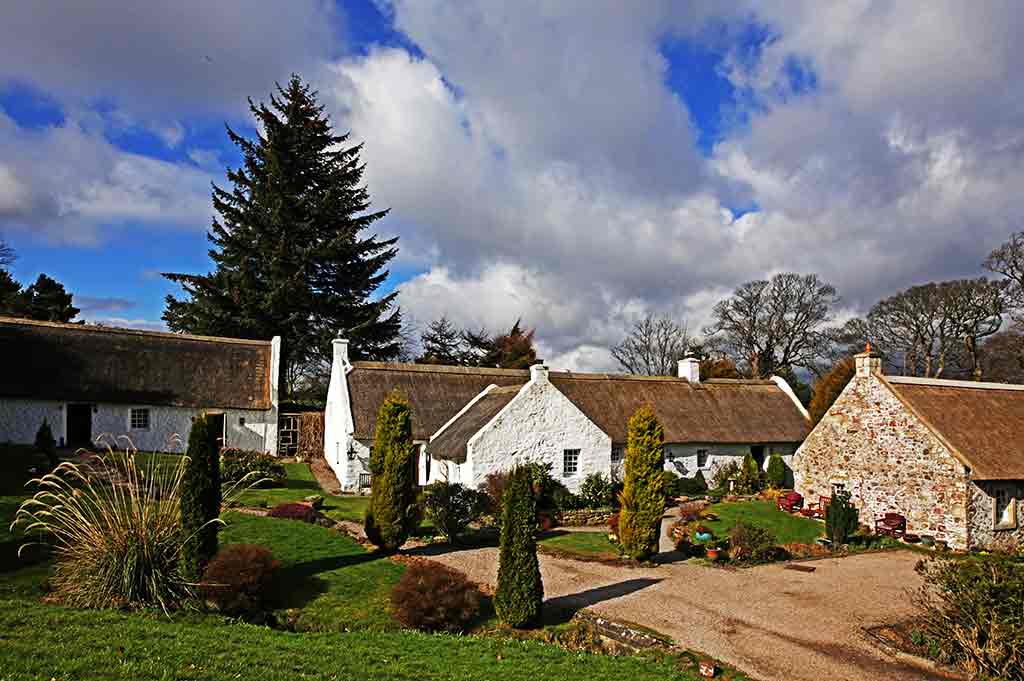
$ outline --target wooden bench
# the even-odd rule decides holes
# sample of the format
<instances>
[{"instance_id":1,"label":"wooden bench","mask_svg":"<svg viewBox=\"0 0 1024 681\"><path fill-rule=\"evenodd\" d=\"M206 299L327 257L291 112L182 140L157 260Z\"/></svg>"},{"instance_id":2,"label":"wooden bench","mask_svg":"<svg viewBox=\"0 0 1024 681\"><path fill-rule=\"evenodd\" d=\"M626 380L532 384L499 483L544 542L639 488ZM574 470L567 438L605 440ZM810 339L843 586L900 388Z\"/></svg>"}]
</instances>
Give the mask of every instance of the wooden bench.
<instances>
[{"instance_id":1,"label":"wooden bench","mask_svg":"<svg viewBox=\"0 0 1024 681\"><path fill-rule=\"evenodd\" d=\"M875 520L875 530L876 534L887 535L897 539L906 535L907 525L906 518L900 514L893 512L883 514L885 515L881 518Z\"/></svg>"}]
</instances>

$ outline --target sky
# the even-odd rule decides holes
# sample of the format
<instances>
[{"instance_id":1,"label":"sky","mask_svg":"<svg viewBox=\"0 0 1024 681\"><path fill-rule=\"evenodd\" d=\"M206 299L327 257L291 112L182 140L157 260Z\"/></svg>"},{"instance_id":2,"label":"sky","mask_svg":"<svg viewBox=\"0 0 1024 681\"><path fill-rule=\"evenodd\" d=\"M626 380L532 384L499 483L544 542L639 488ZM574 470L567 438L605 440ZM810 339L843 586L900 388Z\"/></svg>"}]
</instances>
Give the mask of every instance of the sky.
<instances>
[{"instance_id":1,"label":"sky","mask_svg":"<svg viewBox=\"0 0 1024 681\"><path fill-rule=\"evenodd\" d=\"M223 127L254 135L247 99L262 100L294 71L316 86L336 128L364 146L365 179L375 207L392 209L376 231L400 239L388 283L414 327L442 315L470 327L508 328L517 319L535 330L539 354L555 367L582 370L615 369L609 350L645 314L671 314L699 334L715 303L741 283L783 271L813 272L835 285L842 298L839 317L861 313L880 298L919 282L981 275L980 261L1024 225L1024 89L1016 85L1024 63L1024 15L1013 2L801 0L603 2L596 0L345 0L137 3L126 0L13 4L0 28L0 234L19 254L12 272L25 283L45 271L72 290L85 320L143 328L160 328L165 295L177 291L159 272L207 272L211 185L240 160Z\"/></svg>"}]
</instances>

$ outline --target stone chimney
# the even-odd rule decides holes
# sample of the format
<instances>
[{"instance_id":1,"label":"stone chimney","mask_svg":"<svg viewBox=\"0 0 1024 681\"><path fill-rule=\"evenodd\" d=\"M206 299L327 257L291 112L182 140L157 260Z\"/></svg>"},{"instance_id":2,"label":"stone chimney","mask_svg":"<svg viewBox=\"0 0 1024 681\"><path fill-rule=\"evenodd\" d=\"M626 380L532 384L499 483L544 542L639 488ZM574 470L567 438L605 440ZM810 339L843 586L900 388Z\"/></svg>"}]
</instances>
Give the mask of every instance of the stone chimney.
<instances>
[{"instance_id":1,"label":"stone chimney","mask_svg":"<svg viewBox=\"0 0 1024 681\"><path fill-rule=\"evenodd\" d=\"M700 361L692 357L688 357L678 361L678 376L687 380L691 383L700 383Z\"/></svg>"},{"instance_id":2,"label":"stone chimney","mask_svg":"<svg viewBox=\"0 0 1024 681\"><path fill-rule=\"evenodd\" d=\"M872 349L870 342L868 342L863 353L858 354L854 356L857 377L867 377L873 374L879 375L882 373L881 362L881 355Z\"/></svg>"},{"instance_id":3,"label":"stone chimney","mask_svg":"<svg viewBox=\"0 0 1024 681\"><path fill-rule=\"evenodd\" d=\"M542 361L538 361L538 362L530 366L530 370L531 382L540 384L549 382L549 369L544 365Z\"/></svg>"}]
</instances>

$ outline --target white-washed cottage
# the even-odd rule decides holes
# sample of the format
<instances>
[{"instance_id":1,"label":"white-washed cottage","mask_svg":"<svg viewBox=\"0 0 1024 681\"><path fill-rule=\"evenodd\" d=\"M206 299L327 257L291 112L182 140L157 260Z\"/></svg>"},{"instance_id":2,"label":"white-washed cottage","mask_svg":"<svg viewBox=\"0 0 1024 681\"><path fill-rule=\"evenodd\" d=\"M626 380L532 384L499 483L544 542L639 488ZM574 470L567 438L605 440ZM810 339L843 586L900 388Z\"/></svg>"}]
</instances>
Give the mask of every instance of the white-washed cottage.
<instances>
[{"instance_id":1,"label":"white-washed cottage","mask_svg":"<svg viewBox=\"0 0 1024 681\"><path fill-rule=\"evenodd\" d=\"M623 460L628 420L640 406L650 406L666 431L666 469L690 478L700 471L709 479L717 467L751 452L762 465L773 452L788 460L810 429L806 412L784 380L713 380L700 383L697 360L681 360L679 377L655 377L551 371L539 364L524 370L349 361L347 341L337 339L325 418L325 456L345 490L357 490L369 486L369 457L372 448L377 411L389 392L397 389L411 404L419 483L445 478L475 487L490 473L508 469L519 461L548 461L556 477L574 492L589 473L600 472L609 475Z\"/></svg>"},{"instance_id":2,"label":"white-washed cottage","mask_svg":"<svg viewBox=\"0 0 1024 681\"><path fill-rule=\"evenodd\" d=\"M80 324L64 324L0 317L0 442L31 443L45 418L60 446L89 447L102 435L112 438L127 436L139 451L184 451L193 416L204 414L212 420L225 446L276 453L280 340L258 341L122 329Z\"/></svg>"},{"instance_id":3,"label":"white-washed cottage","mask_svg":"<svg viewBox=\"0 0 1024 681\"><path fill-rule=\"evenodd\" d=\"M957 549L1016 549L1024 544L1024 386L883 375L880 356L869 351L856 356L856 374L800 448L792 461L797 491L813 501L840 488L850 492L852 503L860 510L861 523L869 526L889 512L906 518L906 532L934 537Z\"/></svg>"}]
</instances>

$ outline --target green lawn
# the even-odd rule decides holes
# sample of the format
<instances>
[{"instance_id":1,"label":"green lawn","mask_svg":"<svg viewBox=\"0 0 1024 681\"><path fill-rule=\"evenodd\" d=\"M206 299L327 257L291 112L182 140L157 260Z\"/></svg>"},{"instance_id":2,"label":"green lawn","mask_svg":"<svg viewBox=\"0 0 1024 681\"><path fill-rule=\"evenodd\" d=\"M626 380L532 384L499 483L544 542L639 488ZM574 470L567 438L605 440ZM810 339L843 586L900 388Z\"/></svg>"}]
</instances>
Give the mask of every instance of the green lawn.
<instances>
[{"instance_id":1,"label":"green lawn","mask_svg":"<svg viewBox=\"0 0 1024 681\"><path fill-rule=\"evenodd\" d=\"M262 501L269 508L281 503L301 501L306 497L312 495L322 495L324 499L323 513L334 520L347 520L362 523L369 496L339 496L326 494L319 485L308 464L302 463L285 464L287 476L286 485L281 488L252 488L242 493L237 500L244 506L259 506Z\"/></svg>"},{"instance_id":2,"label":"green lawn","mask_svg":"<svg viewBox=\"0 0 1024 681\"><path fill-rule=\"evenodd\" d=\"M608 540L607 533L601 532L568 532L556 530L538 539L538 545L564 552L579 554L586 557L616 559L620 554L618 548Z\"/></svg>"},{"instance_id":3,"label":"green lawn","mask_svg":"<svg viewBox=\"0 0 1024 681\"><path fill-rule=\"evenodd\" d=\"M388 600L391 588L398 580L404 568L401 564L369 553L363 547L347 536L328 529L298 521L259 517L230 512L224 517L228 524L221 532L222 544L237 543L257 544L267 547L282 564L273 600L279 619L293 619L296 628L308 631L340 631L360 629L383 630L394 629L398 626L389 613ZM288 618L285 610L300 609L299 613Z\"/></svg>"},{"instance_id":4,"label":"green lawn","mask_svg":"<svg viewBox=\"0 0 1024 681\"><path fill-rule=\"evenodd\" d=\"M771 501L752 501L750 502L725 502L713 505L707 510L719 516L717 521L701 521L718 537L726 537L730 529L741 521L771 530L775 535L778 544L799 543L812 543L824 535L824 526L821 522L800 516L779 511L775 503Z\"/></svg>"}]
</instances>

